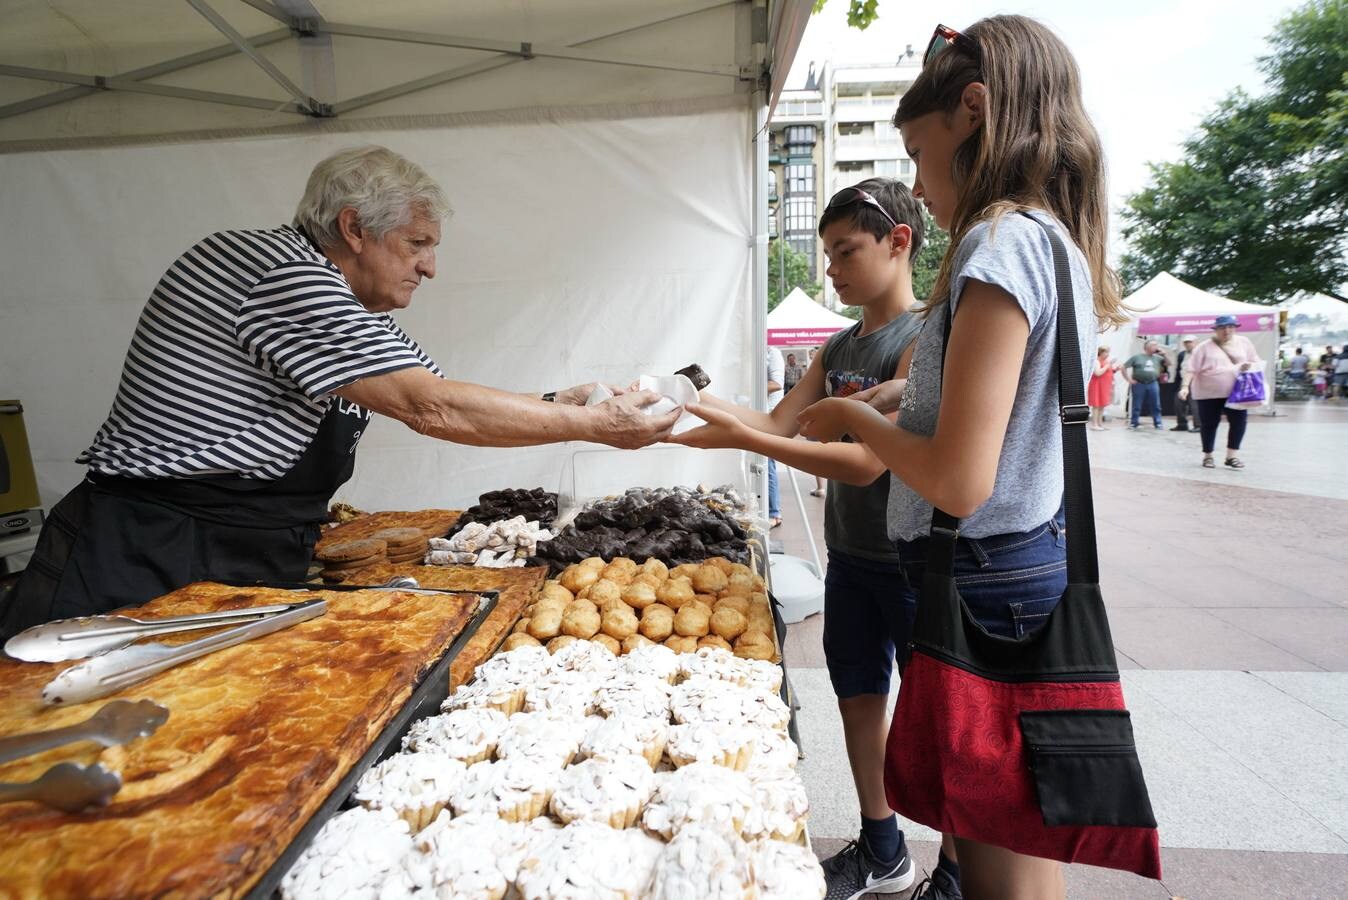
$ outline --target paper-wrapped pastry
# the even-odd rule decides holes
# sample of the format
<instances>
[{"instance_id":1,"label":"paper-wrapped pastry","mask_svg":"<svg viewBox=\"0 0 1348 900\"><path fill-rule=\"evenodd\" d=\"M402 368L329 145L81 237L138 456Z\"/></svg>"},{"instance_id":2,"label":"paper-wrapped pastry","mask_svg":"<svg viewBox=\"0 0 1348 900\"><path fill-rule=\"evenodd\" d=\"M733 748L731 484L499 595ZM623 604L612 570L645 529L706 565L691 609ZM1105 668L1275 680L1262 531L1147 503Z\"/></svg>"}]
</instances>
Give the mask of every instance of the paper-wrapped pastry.
<instances>
[{"instance_id":1,"label":"paper-wrapped pastry","mask_svg":"<svg viewBox=\"0 0 1348 900\"><path fill-rule=\"evenodd\" d=\"M604 823L615 829L626 829L636 822L645 803L654 789L655 776L646 760L637 754L616 757L587 759L563 770L550 802L551 812L564 824L580 820Z\"/></svg>"},{"instance_id":2,"label":"paper-wrapped pastry","mask_svg":"<svg viewBox=\"0 0 1348 900\"><path fill-rule=\"evenodd\" d=\"M806 846L774 840L762 840L751 844L751 867L759 900L825 900L827 889L823 870L815 854Z\"/></svg>"},{"instance_id":3,"label":"paper-wrapped pastry","mask_svg":"<svg viewBox=\"0 0 1348 900\"><path fill-rule=\"evenodd\" d=\"M415 833L430 824L445 806L467 770L464 763L446 754L422 752L395 754L367 770L354 789L353 800L368 809L391 809L407 822L411 832Z\"/></svg>"},{"instance_id":4,"label":"paper-wrapped pastry","mask_svg":"<svg viewBox=\"0 0 1348 900\"><path fill-rule=\"evenodd\" d=\"M702 368L699 364L694 363L678 370L673 374L686 376L692 383L696 390L701 391L710 385L711 379Z\"/></svg>"},{"instance_id":5,"label":"paper-wrapped pastry","mask_svg":"<svg viewBox=\"0 0 1348 900\"><path fill-rule=\"evenodd\" d=\"M695 762L659 777L656 789L642 816L642 826L647 830L668 840L690 825L704 825L718 830L722 836L739 834L754 802L752 783L746 775L729 768L705 762Z\"/></svg>"},{"instance_id":6,"label":"paper-wrapped pastry","mask_svg":"<svg viewBox=\"0 0 1348 900\"><path fill-rule=\"evenodd\" d=\"M558 831L551 840L537 844L519 866L516 886L523 900L625 900L647 897L654 864L662 849L660 842L634 829L617 830L595 822L577 821Z\"/></svg>"},{"instance_id":7,"label":"paper-wrapped pastry","mask_svg":"<svg viewBox=\"0 0 1348 900\"><path fill-rule=\"evenodd\" d=\"M341 885L343 895L353 897L379 897L385 891L410 893L413 888L402 862L414 848L407 823L390 809L373 810L357 807L338 814L327 822L282 880L280 893L284 900L318 900L332 897L332 885Z\"/></svg>"},{"instance_id":8,"label":"paper-wrapped pastry","mask_svg":"<svg viewBox=\"0 0 1348 900\"><path fill-rule=\"evenodd\" d=\"M414 721L402 743L403 749L417 753L448 756L469 766L491 758L501 735L505 730L508 720L505 715L496 710L484 708L465 708Z\"/></svg>"}]
</instances>

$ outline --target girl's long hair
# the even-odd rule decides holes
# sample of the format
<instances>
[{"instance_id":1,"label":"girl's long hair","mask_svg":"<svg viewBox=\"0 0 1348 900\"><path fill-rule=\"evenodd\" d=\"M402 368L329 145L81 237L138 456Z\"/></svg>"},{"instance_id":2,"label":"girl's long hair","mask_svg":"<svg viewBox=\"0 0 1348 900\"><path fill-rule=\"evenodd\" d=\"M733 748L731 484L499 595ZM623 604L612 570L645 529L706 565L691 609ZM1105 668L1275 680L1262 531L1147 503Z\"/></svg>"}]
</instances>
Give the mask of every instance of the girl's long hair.
<instances>
[{"instance_id":1,"label":"girl's long hair","mask_svg":"<svg viewBox=\"0 0 1348 900\"><path fill-rule=\"evenodd\" d=\"M1066 45L1044 25L1027 17L1008 15L984 18L963 32L978 47L977 57L961 42L955 42L933 58L903 95L893 120L896 127L936 111L951 116L957 111L964 88L977 81L987 87L984 115L978 129L957 149L951 167L958 198L950 229L951 240L926 308L928 312L949 300L951 266L960 241L974 224L1014 211L1044 209L1060 220L1086 257L1092 281L1094 306L1102 327L1127 322L1118 276L1107 262L1108 212L1104 157L1099 137L1084 108L1078 66Z\"/></svg>"}]
</instances>

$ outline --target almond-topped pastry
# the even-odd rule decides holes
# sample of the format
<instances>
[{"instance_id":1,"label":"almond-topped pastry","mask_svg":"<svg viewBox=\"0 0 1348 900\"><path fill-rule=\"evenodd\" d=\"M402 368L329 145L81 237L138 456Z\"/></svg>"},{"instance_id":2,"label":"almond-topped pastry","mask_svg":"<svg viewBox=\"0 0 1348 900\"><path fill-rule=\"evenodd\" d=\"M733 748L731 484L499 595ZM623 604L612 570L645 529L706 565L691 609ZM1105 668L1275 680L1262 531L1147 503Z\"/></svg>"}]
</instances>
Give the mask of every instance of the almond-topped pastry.
<instances>
[{"instance_id":1,"label":"almond-topped pastry","mask_svg":"<svg viewBox=\"0 0 1348 900\"><path fill-rule=\"evenodd\" d=\"M530 757L517 757L493 762L480 762L468 769L450 798L450 804L457 816L475 813L493 813L508 821L525 821L544 814L562 766Z\"/></svg>"},{"instance_id":2,"label":"almond-topped pastry","mask_svg":"<svg viewBox=\"0 0 1348 900\"><path fill-rule=\"evenodd\" d=\"M499 681L478 680L458 688L442 703L441 710L446 712L468 708L487 708L497 710L508 716L520 711L523 705L526 683L522 681L518 683Z\"/></svg>"},{"instance_id":3,"label":"almond-topped pastry","mask_svg":"<svg viewBox=\"0 0 1348 900\"><path fill-rule=\"evenodd\" d=\"M526 712L546 712L577 717L587 716L594 711L596 696L601 685L603 676L591 671L556 671L543 676L526 689L524 708Z\"/></svg>"},{"instance_id":4,"label":"almond-topped pastry","mask_svg":"<svg viewBox=\"0 0 1348 900\"><path fill-rule=\"evenodd\" d=\"M827 890L824 873L818 860L810 849L802 845L772 840L766 840L750 844L751 864L758 900L824 900Z\"/></svg>"},{"instance_id":5,"label":"almond-topped pastry","mask_svg":"<svg viewBox=\"0 0 1348 900\"><path fill-rule=\"evenodd\" d=\"M372 810L358 807L338 814L327 822L281 881L281 896L287 900L337 900L341 898L357 898L361 900L379 900L387 895L384 890L411 892L412 885L402 863L414 846L407 823L394 812L388 809Z\"/></svg>"},{"instance_id":6,"label":"almond-topped pastry","mask_svg":"<svg viewBox=\"0 0 1348 900\"><path fill-rule=\"evenodd\" d=\"M569 763L593 723L587 722L584 717L543 712L530 712L510 717L497 745L496 756L501 759L524 757L546 760L553 763L559 768Z\"/></svg>"},{"instance_id":7,"label":"almond-topped pastry","mask_svg":"<svg viewBox=\"0 0 1348 900\"><path fill-rule=\"evenodd\" d=\"M809 803L803 781L794 769L772 772L759 772L750 776L755 801L745 819L742 834L747 840L770 839L789 842L798 840L804 828L809 809Z\"/></svg>"},{"instance_id":8,"label":"almond-topped pastry","mask_svg":"<svg viewBox=\"0 0 1348 900\"><path fill-rule=\"evenodd\" d=\"M669 703L676 723L699 722L706 721L781 729L785 729L790 719L790 710L776 694L761 689L740 687L705 676L697 676L677 685Z\"/></svg>"},{"instance_id":9,"label":"almond-topped pastry","mask_svg":"<svg viewBox=\"0 0 1348 900\"><path fill-rule=\"evenodd\" d=\"M634 755L642 757L653 770L659 765L666 745L669 727L666 721L654 718L624 714L620 713L603 719L589 731L579 749L580 756L588 758L611 759L623 756Z\"/></svg>"},{"instance_id":10,"label":"almond-topped pastry","mask_svg":"<svg viewBox=\"0 0 1348 900\"><path fill-rule=\"evenodd\" d=\"M523 900L636 900L649 896L649 886L655 862L662 849L660 842L635 829L617 830L595 822L579 821L566 826L548 840L540 841L520 865L516 885Z\"/></svg>"},{"instance_id":11,"label":"almond-topped pastry","mask_svg":"<svg viewBox=\"0 0 1348 900\"><path fill-rule=\"evenodd\" d=\"M671 685L666 681L650 676L621 675L613 677L600 689L596 699L596 709L606 717L621 714L669 721Z\"/></svg>"},{"instance_id":12,"label":"almond-topped pastry","mask_svg":"<svg viewBox=\"0 0 1348 900\"><path fill-rule=\"evenodd\" d=\"M619 665L618 659L604 644L591 640L581 640L560 650L552 656L554 668L560 671L588 672L606 675L615 671Z\"/></svg>"},{"instance_id":13,"label":"almond-topped pastry","mask_svg":"<svg viewBox=\"0 0 1348 900\"><path fill-rule=\"evenodd\" d=\"M621 659L619 668L622 673L639 677L653 677L673 684L679 676L681 669L680 656L669 648L655 644L651 644L633 648Z\"/></svg>"},{"instance_id":14,"label":"almond-topped pastry","mask_svg":"<svg viewBox=\"0 0 1348 900\"><path fill-rule=\"evenodd\" d=\"M581 820L605 823L616 829L628 828L636 822L646 801L654 790L655 776L646 760L642 756L629 755L606 759L589 759L565 769L562 773L550 802L551 813L564 823Z\"/></svg>"},{"instance_id":15,"label":"almond-topped pastry","mask_svg":"<svg viewBox=\"0 0 1348 900\"><path fill-rule=\"evenodd\" d=\"M495 751L496 744L507 725L508 718L497 709L469 707L414 721L403 741L403 749L415 752L431 752L449 756L469 765L491 758Z\"/></svg>"},{"instance_id":16,"label":"almond-topped pastry","mask_svg":"<svg viewBox=\"0 0 1348 900\"><path fill-rule=\"evenodd\" d=\"M523 822L507 822L490 813L476 813L454 818L444 813L416 837L419 852L408 857L407 867L418 890L427 896L455 900L499 899L505 895L516 879L519 865L537 842L548 840L560 827L550 819L542 817Z\"/></svg>"},{"instance_id":17,"label":"almond-topped pastry","mask_svg":"<svg viewBox=\"0 0 1348 900\"><path fill-rule=\"evenodd\" d=\"M465 764L448 756L435 753L400 753L392 756L367 770L357 784L352 797L356 802L369 809L391 809L405 820L414 834L429 824L446 807L450 795L461 781L467 769Z\"/></svg>"},{"instance_id":18,"label":"almond-topped pastry","mask_svg":"<svg viewBox=\"0 0 1348 900\"><path fill-rule=\"evenodd\" d=\"M656 863L649 896L654 900L749 900L756 898L751 866L750 849L743 841L714 827L692 824L680 831L662 851Z\"/></svg>"},{"instance_id":19,"label":"almond-topped pastry","mask_svg":"<svg viewBox=\"0 0 1348 900\"><path fill-rule=\"evenodd\" d=\"M527 684L555 668L553 656L541 647L523 647L495 655L477 668L474 681L491 683L516 685Z\"/></svg>"},{"instance_id":20,"label":"almond-topped pastry","mask_svg":"<svg viewBox=\"0 0 1348 900\"><path fill-rule=\"evenodd\" d=\"M757 727L749 729L753 737L753 751L747 770L752 777L755 773L795 769L800 757L798 745L786 734L776 729Z\"/></svg>"},{"instance_id":21,"label":"almond-topped pastry","mask_svg":"<svg viewBox=\"0 0 1348 900\"><path fill-rule=\"evenodd\" d=\"M710 722L673 725L670 729L666 750L671 762L678 768L697 762L706 762L744 772L749 766L756 742L754 731L741 726Z\"/></svg>"},{"instance_id":22,"label":"almond-topped pastry","mask_svg":"<svg viewBox=\"0 0 1348 900\"><path fill-rule=\"evenodd\" d=\"M711 763L695 762L671 772L658 774L656 790L647 804L642 816L642 827L668 840L688 824L704 824L726 833L739 834L754 800L752 784L746 775Z\"/></svg>"}]
</instances>

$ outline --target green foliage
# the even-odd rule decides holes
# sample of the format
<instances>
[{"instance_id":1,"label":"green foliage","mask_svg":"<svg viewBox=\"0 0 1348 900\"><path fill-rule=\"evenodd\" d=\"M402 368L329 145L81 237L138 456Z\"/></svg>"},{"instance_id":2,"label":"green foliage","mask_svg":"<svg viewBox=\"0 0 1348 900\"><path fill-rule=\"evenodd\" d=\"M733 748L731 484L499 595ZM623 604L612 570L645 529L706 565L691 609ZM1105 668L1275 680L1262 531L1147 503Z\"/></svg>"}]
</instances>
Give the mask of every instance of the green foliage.
<instances>
[{"instance_id":1,"label":"green foliage","mask_svg":"<svg viewBox=\"0 0 1348 900\"><path fill-rule=\"evenodd\" d=\"M806 255L792 248L778 239L772 239L768 246L768 309L770 313L793 288L799 287L817 301L822 289L820 283L810 280L809 261ZM783 282L783 269L785 277Z\"/></svg>"},{"instance_id":2,"label":"green foliage","mask_svg":"<svg viewBox=\"0 0 1348 900\"><path fill-rule=\"evenodd\" d=\"M1343 298L1348 276L1348 129L1348 0L1312 0L1283 20L1269 40L1270 54L1259 61L1267 80L1267 92L1255 98L1235 90L1205 119L1197 133L1185 143L1181 162L1152 164L1150 183L1129 198L1123 214L1123 234L1129 245L1120 269L1126 288L1132 291L1163 270L1190 283L1253 303L1278 303L1304 290Z\"/></svg>"},{"instance_id":3,"label":"green foliage","mask_svg":"<svg viewBox=\"0 0 1348 900\"><path fill-rule=\"evenodd\" d=\"M849 0L847 17L849 26L862 30L864 30L878 18L878 0ZM827 0L814 0L813 13L820 13L823 9Z\"/></svg>"},{"instance_id":4,"label":"green foliage","mask_svg":"<svg viewBox=\"0 0 1348 900\"><path fill-rule=\"evenodd\" d=\"M924 241L915 261L913 272L913 284L914 296L920 301L926 301L930 295L949 245L949 234L938 227L932 218L924 213L925 218Z\"/></svg>"}]
</instances>

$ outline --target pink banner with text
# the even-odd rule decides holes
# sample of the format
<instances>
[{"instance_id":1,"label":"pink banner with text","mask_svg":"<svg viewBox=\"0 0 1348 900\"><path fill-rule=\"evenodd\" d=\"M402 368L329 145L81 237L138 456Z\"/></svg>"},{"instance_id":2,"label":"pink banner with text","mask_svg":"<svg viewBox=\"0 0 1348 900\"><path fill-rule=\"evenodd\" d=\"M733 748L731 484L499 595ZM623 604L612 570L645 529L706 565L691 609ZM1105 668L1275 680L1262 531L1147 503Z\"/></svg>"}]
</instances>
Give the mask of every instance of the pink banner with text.
<instances>
[{"instance_id":1,"label":"pink banner with text","mask_svg":"<svg viewBox=\"0 0 1348 900\"><path fill-rule=\"evenodd\" d=\"M1145 315L1138 318L1137 333L1144 335L1164 335L1211 330L1216 315L1212 314L1171 316L1167 315ZM1270 331L1276 329L1278 320L1277 310L1271 309L1266 313L1244 313L1235 315L1242 329L1253 331Z\"/></svg>"},{"instance_id":2,"label":"pink banner with text","mask_svg":"<svg viewBox=\"0 0 1348 900\"><path fill-rule=\"evenodd\" d=\"M768 329L767 342L769 346L786 347L808 347L822 344L842 329L830 328L806 328L802 329Z\"/></svg>"}]
</instances>

